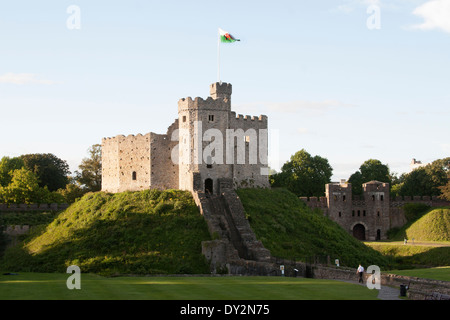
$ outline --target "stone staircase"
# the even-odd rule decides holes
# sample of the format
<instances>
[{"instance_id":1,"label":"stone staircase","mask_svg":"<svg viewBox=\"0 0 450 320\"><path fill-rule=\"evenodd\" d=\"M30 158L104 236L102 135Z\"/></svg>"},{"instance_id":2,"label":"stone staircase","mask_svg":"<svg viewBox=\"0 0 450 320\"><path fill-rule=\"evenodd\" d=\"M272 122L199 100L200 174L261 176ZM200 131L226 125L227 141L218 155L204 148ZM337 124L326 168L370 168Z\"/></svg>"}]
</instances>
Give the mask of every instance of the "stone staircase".
<instances>
[{"instance_id":1,"label":"stone staircase","mask_svg":"<svg viewBox=\"0 0 450 320\"><path fill-rule=\"evenodd\" d=\"M228 188L217 195L212 195L199 192L194 192L194 198L199 208L207 223L209 231L213 240L202 242L202 252L211 264L211 273L221 273L255 275L263 275L276 274L280 267L275 263L275 259L271 257L270 251L266 249L254 234L245 215L244 209L238 196L234 190Z\"/></svg>"}]
</instances>

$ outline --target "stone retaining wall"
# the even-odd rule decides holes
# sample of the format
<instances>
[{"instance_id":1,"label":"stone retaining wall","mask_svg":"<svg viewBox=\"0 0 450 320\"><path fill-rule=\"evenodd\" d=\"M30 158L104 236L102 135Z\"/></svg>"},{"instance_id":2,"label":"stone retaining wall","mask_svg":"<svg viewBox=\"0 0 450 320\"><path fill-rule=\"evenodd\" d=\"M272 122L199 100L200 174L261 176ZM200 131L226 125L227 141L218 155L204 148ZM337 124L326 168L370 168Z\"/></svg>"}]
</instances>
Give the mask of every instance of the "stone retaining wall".
<instances>
[{"instance_id":1,"label":"stone retaining wall","mask_svg":"<svg viewBox=\"0 0 450 320\"><path fill-rule=\"evenodd\" d=\"M450 282L444 281L397 275L386 273L381 273L381 285L385 285L400 288L400 285L408 286L407 294L410 299L419 300L423 300L428 296L432 295L435 292L446 295L450 295ZM349 269L325 267L323 266L313 266L313 277L323 279L331 279L353 281L358 281L358 276L355 269L353 270ZM370 274L364 273L364 283L370 275Z\"/></svg>"},{"instance_id":2,"label":"stone retaining wall","mask_svg":"<svg viewBox=\"0 0 450 320\"><path fill-rule=\"evenodd\" d=\"M67 209L69 206L69 204L58 204L56 203L48 204L3 204L0 203L0 213L3 212L17 212L40 211L58 211Z\"/></svg>"}]
</instances>

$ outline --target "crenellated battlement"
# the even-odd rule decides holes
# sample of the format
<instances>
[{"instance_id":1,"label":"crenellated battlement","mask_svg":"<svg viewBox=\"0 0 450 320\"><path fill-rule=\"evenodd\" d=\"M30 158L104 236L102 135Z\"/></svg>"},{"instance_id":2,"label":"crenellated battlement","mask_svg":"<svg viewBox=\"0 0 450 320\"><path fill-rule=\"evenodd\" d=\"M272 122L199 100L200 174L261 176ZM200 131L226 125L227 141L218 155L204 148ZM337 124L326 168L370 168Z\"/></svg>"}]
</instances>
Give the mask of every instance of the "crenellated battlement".
<instances>
[{"instance_id":1,"label":"crenellated battlement","mask_svg":"<svg viewBox=\"0 0 450 320\"><path fill-rule=\"evenodd\" d=\"M235 112L231 112L232 117L239 121L251 121L258 122L256 121L263 122L267 122L268 118L266 115L254 116L239 114L235 115L237 114Z\"/></svg>"},{"instance_id":2,"label":"crenellated battlement","mask_svg":"<svg viewBox=\"0 0 450 320\"><path fill-rule=\"evenodd\" d=\"M217 99L222 98L229 99L231 98L232 90L232 85L228 83L217 82L210 85L210 95L213 99Z\"/></svg>"},{"instance_id":3,"label":"crenellated battlement","mask_svg":"<svg viewBox=\"0 0 450 320\"><path fill-rule=\"evenodd\" d=\"M148 133L144 135L140 133L139 133L135 135L134 134L130 134L126 136L122 134L119 134L114 137L106 137L102 138L102 142L110 143L113 142L120 142L124 140L138 140L143 138L147 139L150 138L151 133Z\"/></svg>"},{"instance_id":4,"label":"crenellated battlement","mask_svg":"<svg viewBox=\"0 0 450 320\"><path fill-rule=\"evenodd\" d=\"M200 97L193 99L190 97L186 97L188 98L183 98L178 101L178 113L185 111L194 110L211 110L226 111L230 111L231 106L229 102L219 99L214 99L211 97L204 99Z\"/></svg>"}]
</instances>

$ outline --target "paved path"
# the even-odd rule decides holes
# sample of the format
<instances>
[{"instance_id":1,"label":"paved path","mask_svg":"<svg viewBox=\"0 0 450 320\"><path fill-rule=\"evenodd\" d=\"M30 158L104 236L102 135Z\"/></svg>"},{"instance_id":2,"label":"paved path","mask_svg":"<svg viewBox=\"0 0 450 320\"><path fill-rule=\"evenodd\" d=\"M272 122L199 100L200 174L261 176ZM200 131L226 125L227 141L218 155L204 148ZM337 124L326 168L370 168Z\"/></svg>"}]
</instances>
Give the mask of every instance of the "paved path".
<instances>
[{"instance_id":1,"label":"paved path","mask_svg":"<svg viewBox=\"0 0 450 320\"><path fill-rule=\"evenodd\" d=\"M379 291L378 298L382 300L404 300L399 297L400 293L400 288L396 288L384 285L382 285L380 290Z\"/></svg>"},{"instance_id":2,"label":"paved path","mask_svg":"<svg viewBox=\"0 0 450 320\"><path fill-rule=\"evenodd\" d=\"M400 293L400 288L397 288L384 285L381 285L381 289L379 291L378 298L382 300L404 300L399 297ZM346 280L338 280L340 281L349 282L347 283L357 284L362 286L366 286L366 284L362 284L356 281ZM378 289L374 289L372 290L376 290Z\"/></svg>"}]
</instances>

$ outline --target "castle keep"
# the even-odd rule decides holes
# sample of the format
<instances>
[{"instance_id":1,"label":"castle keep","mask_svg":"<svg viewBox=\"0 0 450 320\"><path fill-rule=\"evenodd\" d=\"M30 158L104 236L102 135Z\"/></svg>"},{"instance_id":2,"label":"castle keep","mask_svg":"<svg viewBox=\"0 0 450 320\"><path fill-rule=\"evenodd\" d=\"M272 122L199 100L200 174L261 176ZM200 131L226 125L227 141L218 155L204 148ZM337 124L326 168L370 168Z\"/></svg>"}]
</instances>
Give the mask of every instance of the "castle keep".
<instances>
[{"instance_id":1,"label":"castle keep","mask_svg":"<svg viewBox=\"0 0 450 320\"><path fill-rule=\"evenodd\" d=\"M249 187L269 187L267 158L268 120L264 115L257 117L238 115L231 110L231 100L232 88L231 84L217 82L210 85L210 95L207 99L187 97L178 101L178 118L169 127L165 135L152 133L125 136L121 135L102 139L102 190L108 192L137 191L151 188L170 189L168 188L187 190L192 192L199 191L217 194L224 188Z\"/></svg>"}]
</instances>

